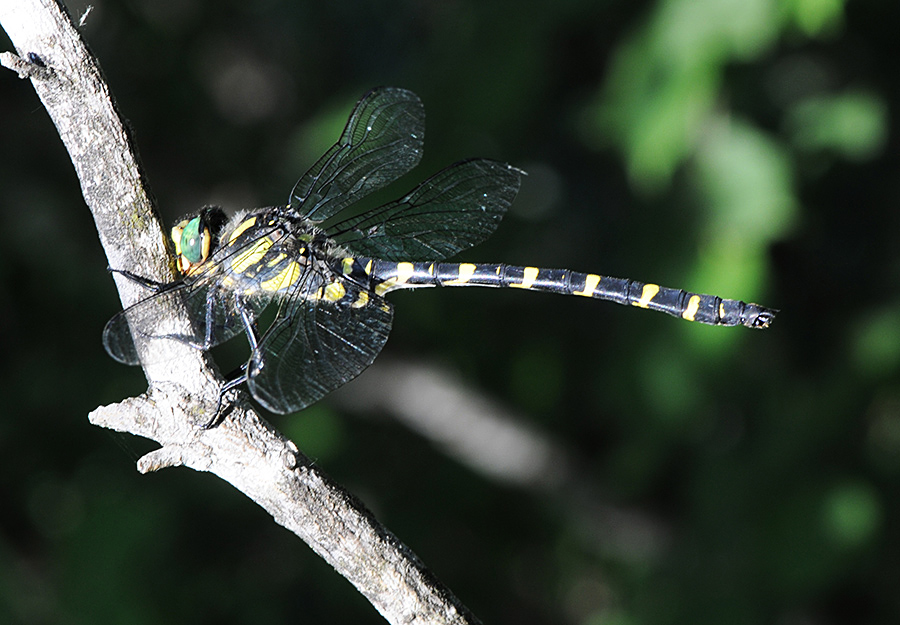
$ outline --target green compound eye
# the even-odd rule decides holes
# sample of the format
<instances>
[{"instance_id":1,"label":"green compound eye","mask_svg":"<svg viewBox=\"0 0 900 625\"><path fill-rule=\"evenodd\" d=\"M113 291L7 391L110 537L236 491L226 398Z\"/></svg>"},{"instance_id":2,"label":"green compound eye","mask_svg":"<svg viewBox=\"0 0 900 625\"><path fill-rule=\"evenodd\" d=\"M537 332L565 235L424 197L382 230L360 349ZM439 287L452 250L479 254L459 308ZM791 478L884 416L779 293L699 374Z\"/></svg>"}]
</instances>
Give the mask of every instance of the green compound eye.
<instances>
[{"instance_id":1,"label":"green compound eye","mask_svg":"<svg viewBox=\"0 0 900 625\"><path fill-rule=\"evenodd\" d=\"M201 232L201 217L199 216L188 221L185 226L181 234L180 246L181 255L191 264L195 264L202 261L208 253L209 249L208 236L208 231Z\"/></svg>"}]
</instances>

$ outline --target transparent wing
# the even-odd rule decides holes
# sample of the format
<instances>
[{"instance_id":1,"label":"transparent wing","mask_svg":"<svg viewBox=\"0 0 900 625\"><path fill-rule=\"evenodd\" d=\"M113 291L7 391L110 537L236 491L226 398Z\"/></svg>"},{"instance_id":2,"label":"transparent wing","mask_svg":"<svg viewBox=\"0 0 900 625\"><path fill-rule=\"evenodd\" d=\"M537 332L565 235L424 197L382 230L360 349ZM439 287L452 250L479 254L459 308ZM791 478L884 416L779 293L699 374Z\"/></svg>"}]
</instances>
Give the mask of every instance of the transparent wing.
<instances>
[{"instance_id":1,"label":"transparent wing","mask_svg":"<svg viewBox=\"0 0 900 625\"><path fill-rule=\"evenodd\" d=\"M506 164L486 159L474 159L457 163L437 173L404 197L367 213L338 223L329 229L329 236L355 254L397 261L438 260L451 256L484 240L494 231L518 192L522 172Z\"/></svg>"},{"instance_id":2,"label":"transparent wing","mask_svg":"<svg viewBox=\"0 0 900 625\"><path fill-rule=\"evenodd\" d=\"M130 365L139 365L139 359L133 338L133 334L148 340L174 340L204 351L231 338L245 329L234 304L233 295L221 289L213 280L202 280L189 284L182 283L160 293L153 295L114 315L105 326L103 333L103 343L106 350L115 360ZM182 323L165 312L183 304L186 308L190 323ZM252 299L244 305L256 317L268 302L260 299Z\"/></svg>"},{"instance_id":3,"label":"transparent wing","mask_svg":"<svg viewBox=\"0 0 900 625\"><path fill-rule=\"evenodd\" d=\"M336 302L296 297L280 312L279 316L261 340L257 353L252 356L248 374L248 386L255 399L268 409L277 413L293 412L306 407L357 376L373 362L387 340L392 320L392 309L389 303L369 292L366 304L361 306L357 297L346 297ZM347 282L348 290L356 287Z\"/></svg>"},{"instance_id":4,"label":"transparent wing","mask_svg":"<svg viewBox=\"0 0 900 625\"><path fill-rule=\"evenodd\" d=\"M315 222L327 219L351 203L398 178L416 166L421 158L424 133L424 108L418 97L410 91L394 88L379 88L369 92L355 107L339 141L326 152L310 170L303 175L292 190L289 207L299 214Z\"/></svg>"}]
</instances>

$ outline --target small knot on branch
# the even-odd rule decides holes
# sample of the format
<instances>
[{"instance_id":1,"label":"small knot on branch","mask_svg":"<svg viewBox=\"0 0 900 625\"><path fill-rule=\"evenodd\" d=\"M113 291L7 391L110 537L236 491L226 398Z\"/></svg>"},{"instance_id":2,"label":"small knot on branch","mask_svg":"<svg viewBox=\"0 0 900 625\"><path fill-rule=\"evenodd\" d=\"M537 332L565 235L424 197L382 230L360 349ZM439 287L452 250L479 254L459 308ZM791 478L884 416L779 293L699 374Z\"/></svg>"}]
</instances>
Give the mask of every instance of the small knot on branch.
<instances>
[{"instance_id":1,"label":"small knot on branch","mask_svg":"<svg viewBox=\"0 0 900 625\"><path fill-rule=\"evenodd\" d=\"M0 64L9 69L15 71L20 79L32 78L38 80L45 80L49 78L53 75L53 70L47 66L43 59L38 54L30 51L24 58L10 52L4 52L0 54Z\"/></svg>"}]
</instances>

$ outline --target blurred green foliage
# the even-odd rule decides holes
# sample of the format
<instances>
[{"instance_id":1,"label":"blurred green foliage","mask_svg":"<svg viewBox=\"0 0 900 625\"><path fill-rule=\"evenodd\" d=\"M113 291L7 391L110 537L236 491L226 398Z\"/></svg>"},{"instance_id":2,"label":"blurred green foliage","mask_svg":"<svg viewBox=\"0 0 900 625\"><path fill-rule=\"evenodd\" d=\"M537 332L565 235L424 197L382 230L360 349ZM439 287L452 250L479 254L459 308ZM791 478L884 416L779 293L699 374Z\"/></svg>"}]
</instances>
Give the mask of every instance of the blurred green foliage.
<instances>
[{"instance_id":1,"label":"blurred green foliage","mask_svg":"<svg viewBox=\"0 0 900 625\"><path fill-rule=\"evenodd\" d=\"M639 2L445 2L95 0L82 29L135 136L159 209L168 223L208 202L234 210L283 202L298 177L337 136L355 100L374 85L391 84L417 91L427 107L428 131L424 164L390 193L396 195L453 160L476 155L504 159L529 171L518 201L496 235L465 259L565 267L639 279L778 306L783 312L767 332L711 328L579 298L468 289L396 294L396 327L384 355L442 365L565 451L578 476L564 488L540 490L504 485L470 468L378 409L379 419L330 401L274 423L368 504L485 623L645 625L676 623L896 623L900 618L896 581L900 572L900 275L896 103L900 98L896 35L900 4L875 0L662 0ZM0 623L378 623L382 619L344 580L262 512L217 479L180 469L139 477L132 464L150 445L89 427L86 412L144 390L141 374L107 359L99 340L102 326L120 305L67 156L28 82L0 74L0 389ZM77 20L87 2L68 2Z\"/></svg>"}]
</instances>

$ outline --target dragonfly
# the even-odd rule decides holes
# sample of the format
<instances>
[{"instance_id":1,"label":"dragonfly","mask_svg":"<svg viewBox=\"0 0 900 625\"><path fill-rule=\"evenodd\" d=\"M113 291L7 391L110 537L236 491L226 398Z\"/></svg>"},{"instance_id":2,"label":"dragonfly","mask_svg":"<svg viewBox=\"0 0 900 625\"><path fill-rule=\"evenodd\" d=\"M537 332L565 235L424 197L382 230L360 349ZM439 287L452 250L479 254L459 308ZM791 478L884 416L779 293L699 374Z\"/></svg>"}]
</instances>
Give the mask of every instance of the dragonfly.
<instances>
[{"instance_id":1,"label":"dragonfly","mask_svg":"<svg viewBox=\"0 0 900 625\"><path fill-rule=\"evenodd\" d=\"M131 365L140 364L135 335L144 340L174 340L205 352L241 333L247 337L251 353L245 364L222 385L219 402L226 391L244 384L258 403L274 413L298 412L357 376L372 363L388 340L394 310L384 296L393 290L437 286L479 286L512 288L594 298L662 312L687 320L718 326L768 327L778 311L751 303L592 273L503 264L443 262L448 258L483 241L495 230L518 192L523 172L509 164L482 158L463 160L443 169L397 200L363 212L351 210L356 202L414 169L423 154L425 107L413 92L384 86L370 91L357 103L338 141L296 182L287 204L242 212L230 218L218 207L206 207L177 224L171 232L179 278L162 284L128 271L118 272L151 290L151 295L112 317L103 331L103 344L114 360ZM176 300L187 309L190 324L179 327L160 322L163 300ZM261 331L260 316L273 306L272 321Z\"/></svg>"}]
</instances>

